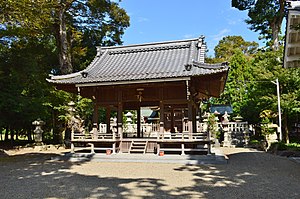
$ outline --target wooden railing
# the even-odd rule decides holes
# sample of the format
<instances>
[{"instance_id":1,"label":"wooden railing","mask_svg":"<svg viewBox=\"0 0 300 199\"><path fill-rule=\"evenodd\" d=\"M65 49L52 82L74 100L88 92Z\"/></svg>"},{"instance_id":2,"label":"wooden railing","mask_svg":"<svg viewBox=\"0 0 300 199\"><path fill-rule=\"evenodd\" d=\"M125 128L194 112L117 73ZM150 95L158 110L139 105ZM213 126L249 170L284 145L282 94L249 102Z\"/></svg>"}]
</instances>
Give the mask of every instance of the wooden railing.
<instances>
[{"instance_id":1,"label":"wooden railing","mask_svg":"<svg viewBox=\"0 0 300 199\"><path fill-rule=\"evenodd\" d=\"M79 140L79 141L92 140L115 140L120 138L120 136L116 133L104 133L99 131L95 129L90 132L86 133L77 133L73 132L72 135L72 141Z\"/></svg>"},{"instance_id":2,"label":"wooden railing","mask_svg":"<svg viewBox=\"0 0 300 199\"><path fill-rule=\"evenodd\" d=\"M170 131L166 131L163 133L160 132L160 128L159 124L141 124L141 131L144 138L148 138L167 139L207 139L205 137L207 130L207 124L203 123L197 122L197 132L189 133L188 125L185 121L183 124L183 132L170 133ZM72 133L72 140L101 140L110 139L114 140L120 138L120 135L116 131L116 126L111 124L111 130L108 134L106 124L99 124L99 129L94 129L90 132L82 133ZM248 131L248 122L229 122L225 124L220 123L216 123L218 124L218 129L222 128L229 132L239 132ZM124 124L123 127L123 133L127 135L127 137L135 137L137 130L137 124Z\"/></svg>"},{"instance_id":3,"label":"wooden railing","mask_svg":"<svg viewBox=\"0 0 300 199\"><path fill-rule=\"evenodd\" d=\"M208 141L209 139L207 133L190 133L186 132L180 133L171 133L167 132L169 133L162 133L164 134L158 133L157 139L160 140L195 140Z\"/></svg>"}]
</instances>

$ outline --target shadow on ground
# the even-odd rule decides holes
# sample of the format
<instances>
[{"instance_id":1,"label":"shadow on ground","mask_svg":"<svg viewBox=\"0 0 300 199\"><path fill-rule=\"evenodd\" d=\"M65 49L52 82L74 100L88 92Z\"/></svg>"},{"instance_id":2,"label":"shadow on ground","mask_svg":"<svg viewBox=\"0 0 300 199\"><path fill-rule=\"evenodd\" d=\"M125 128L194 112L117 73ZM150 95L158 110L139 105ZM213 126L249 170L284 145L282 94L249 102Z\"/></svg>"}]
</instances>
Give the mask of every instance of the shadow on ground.
<instances>
[{"instance_id":1,"label":"shadow on ground","mask_svg":"<svg viewBox=\"0 0 300 199\"><path fill-rule=\"evenodd\" d=\"M202 193L205 198L284 198L300 198L300 194L299 190L300 186L300 165L285 158L257 151L253 152L241 152L229 155L229 161L227 165L212 165L208 166L202 165L186 165L175 168L178 171L189 171L193 173L195 182L195 186L191 187L187 187L178 191Z\"/></svg>"},{"instance_id":2,"label":"shadow on ground","mask_svg":"<svg viewBox=\"0 0 300 199\"><path fill-rule=\"evenodd\" d=\"M169 164L169 172L184 176L187 173L191 174L190 184L179 186L169 186L167 181L159 176L135 177L122 177L118 176L110 177L101 176L101 172L97 175L87 175L77 172L70 172L70 167L83 166L90 163L85 161L73 163L67 160L58 160L54 154L38 154L34 153L22 155L0 157L0 179L1 198L300 198L299 190L300 178L300 165L284 158L260 152L235 153L229 156L230 159L229 164L223 165L212 165L208 166L200 165L177 165ZM145 164L140 168L147 169L159 169L161 164L157 164L151 165ZM115 164L114 168L122 169L122 163L118 168ZM94 163L100 166L99 170L103 169L100 163ZM179 182L183 179L174 179Z\"/></svg>"},{"instance_id":3,"label":"shadow on ground","mask_svg":"<svg viewBox=\"0 0 300 199\"><path fill-rule=\"evenodd\" d=\"M87 163L89 161L83 161L74 163L67 160L60 161L55 154L47 154L31 153L29 154L1 157L0 158L1 194L1 198L129 198L133 196L139 198L155 198L159 197L168 198L173 197L168 192L160 189L160 187L165 186L163 180L152 178L129 178L107 177L85 175L69 172L69 170L72 166L76 166ZM127 185L131 186L135 189L126 188ZM133 189L140 190L137 192Z\"/></svg>"}]
</instances>

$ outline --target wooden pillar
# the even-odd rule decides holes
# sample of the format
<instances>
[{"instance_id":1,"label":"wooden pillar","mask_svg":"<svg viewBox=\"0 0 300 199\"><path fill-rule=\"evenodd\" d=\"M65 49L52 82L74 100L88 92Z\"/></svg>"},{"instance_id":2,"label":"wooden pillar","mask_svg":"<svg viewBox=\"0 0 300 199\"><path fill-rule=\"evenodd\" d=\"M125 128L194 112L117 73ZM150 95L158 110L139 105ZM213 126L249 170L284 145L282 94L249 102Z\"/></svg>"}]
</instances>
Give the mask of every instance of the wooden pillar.
<instances>
[{"instance_id":1,"label":"wooden pillar","mask_svg":"<svg viewBox=\"0 0 300 199\"><path fill-rule=\"evenodd\" d=\"M117 131L119 135L121 140L123 139L123 105L122 94L122 90L120 90L122 89L118 90L118 103L117 118Z\"/></svg>"},{"instance_id":2,"label":"wooden pillar","mask_svg":"<svg viewBox=\"0 0 300 199\"><path fill-rule=\"evenodd\" d=\"M186 80L186 89L188 104L188 126L189 138L192 138L193 128L193 108L191 96L190 91L190 81L188 80Z\"/></svg>"},{"instance_id":3,"label":"wooden pillar","mask_svg":"<svg viewBox=\"0 0 300 199\"><path fill-rule=\"evenodd\" d=\"M117 120L117 130L120 137L121 140L123 137L123 119L122 115L123 111L123 105L120 101L118 105Z\"/></svg>"},{"instance_id":4,"label":"wooden pillar","mask_svg":"<svg viewBox=\"0 0 300 199\"><path fill-rule=\"evenodd\" d=\"M159 155L160 151L160 143L157 143L157 155Z\"/></svg>"},{"instance_id":5,"label":"wooden pillar","mask_svg":"<svg viewBox=\"0 0 300 199\"><path fill-rule=\"evenodd\" d=\"M95 102L93 113L93 124L97 124L97 128L98 126L98 109L99 105L96 103Z\"/></svg>"},{"instance_id":6,"label":"wooden pillar","mask_svg":"<svg viewBox=\"0 0 300 199\"><path fill-rule=\"evenodd\" d=\"M191 101L189 101L188 104L188 125L189 137L191 137L193 132L193 107Z\"/></svg>"},{"instance_id":7,"label":"wooden pillar","mask_svg":"<svg viewBox=\"0 0 300 199\"><path fill-rule=\"evenodd\" d=\"M164 105L162 101L161 100L159 106L160 104L160 135L162 135L163 137L164 131Z\"/></svg>"},{"instance_id":8,"label":"wooden pillar","mask_svg":"<svg viewBox=\"0 0 300 199\"><path fill-rule=\"evenodd\" d=\"M172 105L171 110L171 132L172 134L172 130L173 130L175 126L174 117L174 108Z\"/></svg>"},{"instance_id":9,"label":"wooden pillar","mask_svg":"<svg viewBox=\"0 0 300 199\"><path fill-rule=\"evenodd\" d=\"M141 112L140 105L139 103L137 110L137 137L140 138L141 136L141 122L140 120L141 116Z\"/></svg>"},{"instance_id":10,"label":"wooden pillar","mask_svg":"<svg viewBox=\"0 0 300 199\"><path fill-rule=\"evenodd\" d=\"M181 155L185 155L185 148L184 143L181 143Z\"/></svg>"},{"instance_id":11,"label":"wooden pillar","mask_svg":"<svg viewBox=\"0 0 300 199\"><path fill-rule=\"evenodd\" d=\"M193 133L196 133L197 131L197 122L196 117L197 113L196 115L197 112L196 107L193 106L192 109L192 127Z\"/></svg>"},{"instance_id":12,"label":"wooden pillar","mask_svg":"<svg viewBox=\"0 0 300 199\"><path fill-rule=\"evenodd\" d=\"M163 97L164 99L163 94L163 89L165 88L161 87L159 89L159 96L160 102L159 100L160 114L160 129L159 133L158 138L161 136L164 136L164 108Z\"/></svg>"},{"instance_id":13,"label":"wooden pillar","mask_svg":"<svg viewBox=\"0 0 300 199\"><path fill-rule=\"evenodd\" d=\"M106 109L106 132L109 133L110 133L110 115L111 111L110 106L107 106Z\"/></svg>"},{"instance_id":14,"label":"wooden pillar","mask_svg":"<svg viewBox=\"0 0 300 199\"><path fill-rule=\"evenodd\" d=\"M99 106L95 101L93 113L92 126L92 139L98 139L98 135L99 131L100 130L98 124L99 126L98 121L98 108ZM74 134L73 131L72 134Z\"/></svg>"},{"instance_id":15,"label":"wooden pillar","mask_svg":"<svg viewBox=\"0 0 300 199\"><path fill-rule=\"evenodd\" d=\"M71 153L75 153L75 148L73 143L71 143Z\"/></svg>"},{"instance_id":16,"label":"wooden pillar","mask_svg":"<svg viewBox=\"0 0 300 199\"><path fill-rule=\"evenodd\" d=\"M112 145L112 154L116 154L116 143L115 141Z\"/></svg>"}]
</instances>

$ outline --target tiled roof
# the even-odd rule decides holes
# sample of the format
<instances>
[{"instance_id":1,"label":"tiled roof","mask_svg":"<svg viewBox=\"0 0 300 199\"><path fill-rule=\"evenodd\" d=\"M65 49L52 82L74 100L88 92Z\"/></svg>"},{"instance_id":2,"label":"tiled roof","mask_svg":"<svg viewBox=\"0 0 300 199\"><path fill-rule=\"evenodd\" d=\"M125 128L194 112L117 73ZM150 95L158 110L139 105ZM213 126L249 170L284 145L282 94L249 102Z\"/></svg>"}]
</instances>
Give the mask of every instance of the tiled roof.
<instances>
[{"instance_id":1,"label":"tiled roof","mask_svg":"<svg viewBox=\"0 0 300 199\"><path fill-rule=\"evenodd\" d=\"M201 38L194 39L145 44L124 46L102 47L97 47L97 55L91 64L84 70L73 74L57 76L52 76L48 81L53 83L62 84L74 84L97 83L111 83L116 82L139 81L158 79L179 78L184 77L199 76L227 71L229 67L225 64L204 64L204 57L206 49L206 45L204 42L204 37L199 37Z\"/></svg>"}]
</instances>

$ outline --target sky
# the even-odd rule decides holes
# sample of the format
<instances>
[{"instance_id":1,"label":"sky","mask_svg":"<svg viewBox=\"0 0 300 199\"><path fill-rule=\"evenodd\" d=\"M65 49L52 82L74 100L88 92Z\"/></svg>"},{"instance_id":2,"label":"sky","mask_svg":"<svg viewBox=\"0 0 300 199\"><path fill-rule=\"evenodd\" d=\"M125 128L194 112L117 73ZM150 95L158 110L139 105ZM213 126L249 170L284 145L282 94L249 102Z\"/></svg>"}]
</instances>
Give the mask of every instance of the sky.
<instances>
[{"instance_id":1,"label":"sky","mask_svg":"<svg viewBox=\"0 0 300 199\"><path fill-rule=\"evenodd\" d=\"M249 30L248 26L244 21L247 17L247 12L243 10L243 12L231 7L231 0L122 0L120 6L125 9L130 18L130 27L126 29L125 33L122 38L123 42L123 45L138 44L156 42L178 40L193 38L197 38L203 34L209 51L208 56L214 56L214 48L224 36L233 35L240 35L247 41L255 41L261 43L258 39L259 34Z\"/></svg>"}]
</instances>

